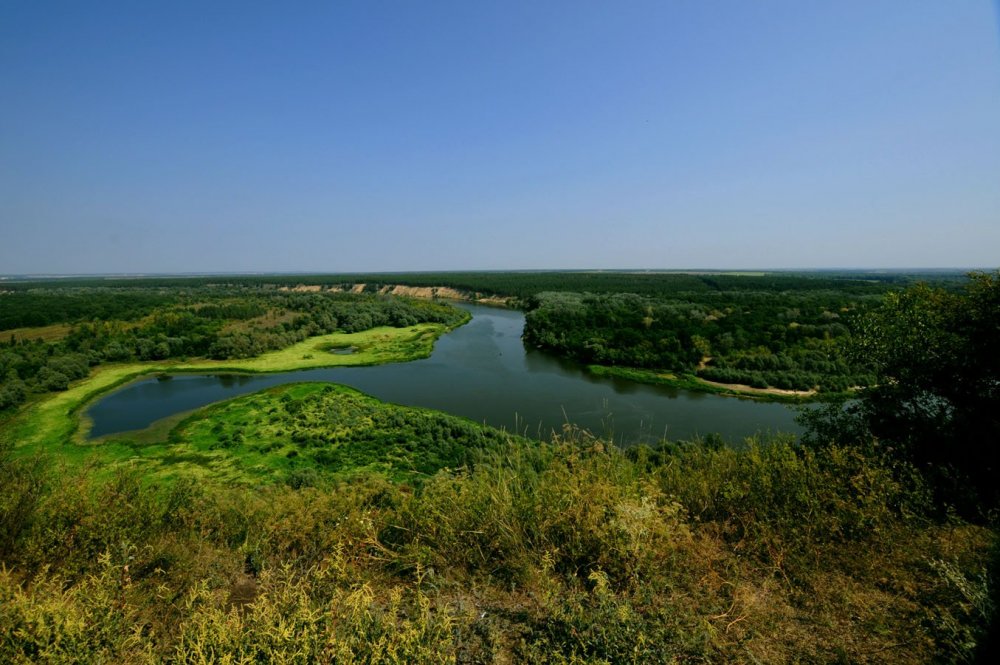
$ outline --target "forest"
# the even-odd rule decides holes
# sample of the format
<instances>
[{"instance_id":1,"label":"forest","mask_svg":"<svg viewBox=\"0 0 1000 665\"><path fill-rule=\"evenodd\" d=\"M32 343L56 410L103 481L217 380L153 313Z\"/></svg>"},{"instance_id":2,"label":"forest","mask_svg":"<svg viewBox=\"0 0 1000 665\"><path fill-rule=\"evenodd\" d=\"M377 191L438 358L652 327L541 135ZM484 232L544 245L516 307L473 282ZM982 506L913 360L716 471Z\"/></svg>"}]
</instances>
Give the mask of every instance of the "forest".
<instances>
[{"instance_id":1,"label":"forest","mask_svg":"<svg viewBox=\"0 0 1000 665\"><path fill-rule=\"evenodd\" d=\"M815 290L794 292L752 291L743 290L677 294L671 297L628 294L599 295L568 292L540 294L533 299L526 317L524 341L585 363L689 373L708 380L751 387L842 392L854 386L870 385L872 378L868 367L847 357L845 352L852 321L878 302L877 296L858 296L838 291Z\"/></svg>"},{"instance_id":2,"label":"forest","mask_svg":"<svg viewBox=\"0 0 1000 665\"><path fill-rule=\"evenodd\" d=\"M569 276L560 288L526 295L527 318L560 352L587 361L681 370L743 361L748 348L792 359L772 371L851 379L863 366L861 388L803 413L804 436L752 436L732 447L713 437L623 449L568 424L552 441L534 441L433 411L391 405L332 384L300 383L273 388L201 409L153 431L82 442L64 428L29 446L13 425L59 397L44 380L59 372L70 385L121 358L141 362L143 349L179 354L248 353L306 335L378 325L457 324L462 314L447 304L375 295L288 291L261 285L38 285L3 292L5 374L27 395L0 414L0 662L363 662L368 663L995 662L1000 558L996 475L1000 467L1000 359L994 351L1000 326L1000 271L930 284L869 282L812 288L768 290L757 280L742 288L694 290L686 275L671 293L587 290ZM246 337L245 348L220 346L222 339Z\"/></svg>"}]
</instances>

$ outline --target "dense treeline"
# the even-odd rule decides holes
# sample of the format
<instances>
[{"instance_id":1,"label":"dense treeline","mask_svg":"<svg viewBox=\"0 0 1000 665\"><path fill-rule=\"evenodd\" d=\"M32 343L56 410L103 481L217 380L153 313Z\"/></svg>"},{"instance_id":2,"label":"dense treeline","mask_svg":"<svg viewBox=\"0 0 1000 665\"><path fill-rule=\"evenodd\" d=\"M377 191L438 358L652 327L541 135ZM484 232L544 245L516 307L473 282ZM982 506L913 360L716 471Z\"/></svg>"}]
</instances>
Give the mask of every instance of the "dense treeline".
<instances>
[{"instance_id":1,"label":"dense treeline","mask_svg":"<svg viewBox=\"0 0 1000 665\"><path fill-rule=\"evenodd\" d=\"M85 288L50 290L36 286L29 289L0 295L0 331L24 327L44 326L52 324L96 320L134 321L163 306L177 302L179 294L146 288L140 289L107 289Z\"/></svg>"},{"instance_id":2,"label":"dense treeline","mask_svg":"<svg viewBox=\"0 0 1000 665\"><path fill-rule=\"evenodd\" d=\"M852 386L869 384L871 378L862 362L849 360L843 351L853 317L878 301L872 296L854 296L843 291L814 290L793 292L739 290L687 293L671 297L645 297L633 294L543 293L532 299L524 334L526 342L589 363L696 373L707 380L784 389L842 391Z\"/></svg>"},{"instance_id":3,"label":"dense treeline","mask_svg":"<svg viewBox=\"0 0 1000 665\"><path fill-rule=\"evenodd\" d=\"M514 297L523 300L545 291L572 291L596 293L631 293L653 296L694 292L746 290L751 291L790 291L835 290L853 294L872 294L885 292L887 288L905 286L920 281L948 284L965 279L961 272L937 271L927 273L842 271L778 272L757 274L601 271L512 271L505 272L354 273L350 274L250 275L227 275L188 277L100 278L80 278L52 280L46 282L16 281L4 282L0 288L15 291L30 289L41 283L70 287L137 288L188 288L201 286L248 287L315 285L342 288L364 283L371 292L387 285L398 284L423 287L444 286L463 291Z\"/></svg>"},{"instance_id":4,"label":"dense treeline","mask_svg":"<svg viewBox=\"0 0 1000 665\"><path fill-rule=\"evenodd\" d=\"M206 287L157 291L121 289L15 293L1 295L5 322L15 328L38 324L64 323L72 325L63 339L54 341L0 335L0 410L22 403L29 393L64 390L71 381L87 376L91 367L106 362L142 361L204 357L219 359L247 358L288 346L311 336L338 331L356 332L380 326L406 327L425 322L458 323L464 314L443 303L369 294L288 292L268 289ZM96 304L91 310L83 306L91 300Z\"/></svg>"}]
</instances>

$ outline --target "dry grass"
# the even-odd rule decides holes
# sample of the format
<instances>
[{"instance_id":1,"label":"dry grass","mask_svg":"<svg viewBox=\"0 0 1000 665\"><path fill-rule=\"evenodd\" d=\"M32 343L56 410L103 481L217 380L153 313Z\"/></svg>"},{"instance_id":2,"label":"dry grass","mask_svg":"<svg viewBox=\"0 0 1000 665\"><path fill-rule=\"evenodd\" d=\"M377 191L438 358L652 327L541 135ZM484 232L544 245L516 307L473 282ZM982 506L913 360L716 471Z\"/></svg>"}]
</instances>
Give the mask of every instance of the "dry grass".
<instances>
[{"instance_id":1,"label":"dry grass","mask_svg":"<svg viewBox=\"0 0 1000 665\"><path fill-rule=\"evenodd\" d=\"M59 323L46 326L17 328L0 331L0 340L7 341L12 339L18 341L41 340L47 342L51 342L58 341L68 336L72 329L72 325L64 323Z\"/></svg>"}]
</instances>

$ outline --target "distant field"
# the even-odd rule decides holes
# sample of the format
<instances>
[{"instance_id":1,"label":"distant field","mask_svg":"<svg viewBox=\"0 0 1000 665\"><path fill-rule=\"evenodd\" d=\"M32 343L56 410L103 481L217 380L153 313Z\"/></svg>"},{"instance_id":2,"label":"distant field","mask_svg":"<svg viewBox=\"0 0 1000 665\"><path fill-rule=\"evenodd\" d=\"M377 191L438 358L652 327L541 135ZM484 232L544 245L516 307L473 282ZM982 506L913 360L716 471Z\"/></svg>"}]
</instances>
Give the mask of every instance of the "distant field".
<instances>
[{"instance_id":1,"label":"distant field","mask_svg":"<svg viewBox=\"0 0 1000 665\"><path fill-rule=\"evenodd\" d=\"M544 291L581 291L593 293L630 293L658 295L738 289L743 290L845 290L857 293L881 293L890 287L905 286L920 281L944 284L964 283L966 270L924 270L902 271L871 270L733 271L692 270L684 271L659 271L585 270L526 271L389 272L375 273L178 276L155 276L132 278L108 277L86 277L51 280L9 281L4 287L15 292L46 286L52 288L75 287L132 288L193 287L208 285L222 287L255 287L273 285L293 287L303 285L349 288L363 283L366 292L377 292L385 285L404 285L414 287L447 287L462 291L522 298L527 298Z\"/></svg>"},{"instance_id":2,"label":"distant field","mask_svg":"<svg viewBox=\"0 0 1000 665\"><path fill-rule=\"evenodd\" d=\"M40 340L48 342L61 340L67 336L72 329L72 325L65 323L59 323L45 326L16 328L0 331L0 340L5 342L13 340L19 341Z\"/></svg>"}]
</instances>

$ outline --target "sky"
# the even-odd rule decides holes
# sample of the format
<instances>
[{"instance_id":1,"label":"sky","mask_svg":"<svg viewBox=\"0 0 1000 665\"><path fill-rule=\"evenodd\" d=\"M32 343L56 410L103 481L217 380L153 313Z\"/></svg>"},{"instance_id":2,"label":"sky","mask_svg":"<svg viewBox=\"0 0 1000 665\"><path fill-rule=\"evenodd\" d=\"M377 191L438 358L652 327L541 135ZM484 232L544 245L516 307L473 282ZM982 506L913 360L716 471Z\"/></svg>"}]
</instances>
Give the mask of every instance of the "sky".
<instances>
[{"instance_id":1,"label":"sky","mask_svg":"<svg viewBox=\"0 0 1000 665\"><path fill-rule=\"evenodd\" d=\"M997 1L759 0L416 2L76 2L0 0L0 274L285 271L317 272L595 268L672 269L1000 267L1000 35Z\"/></svg>"}]
</instances>

